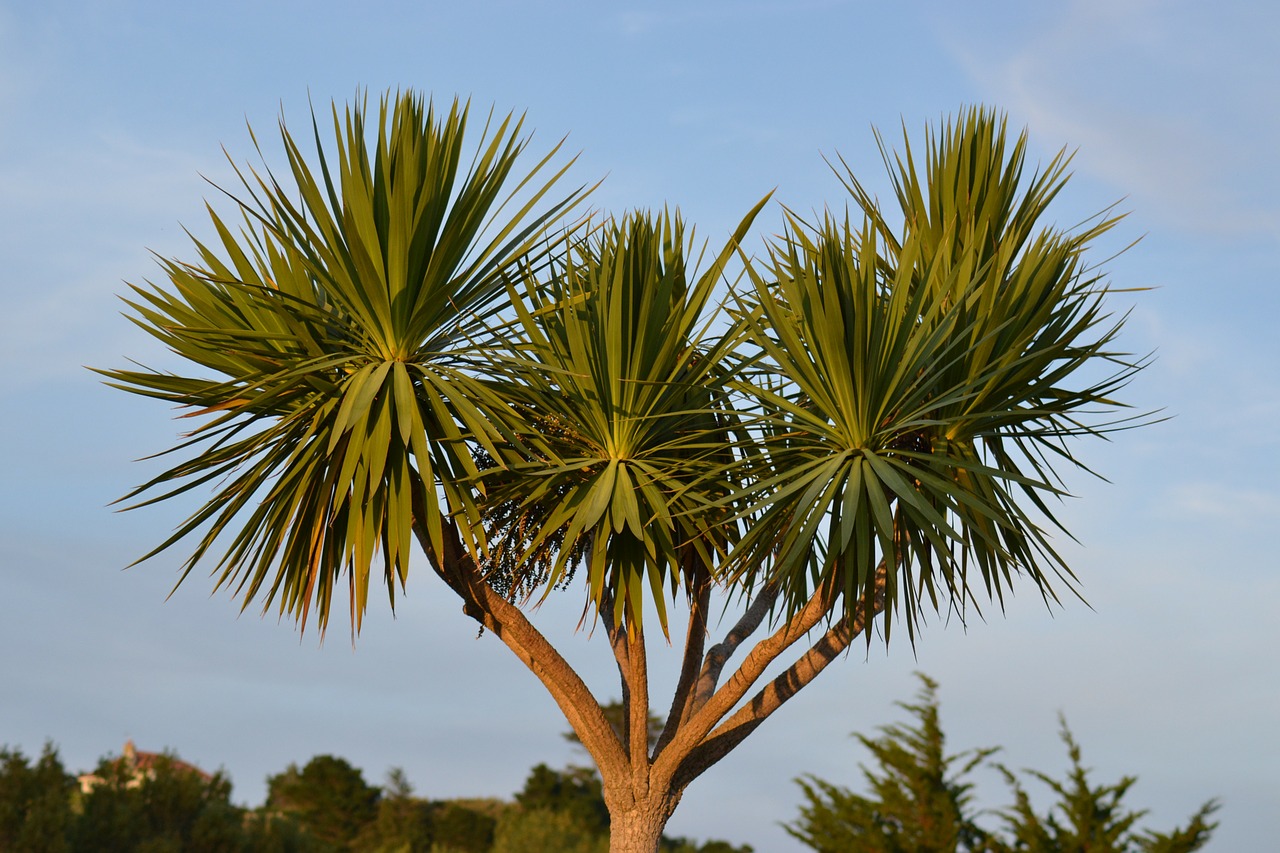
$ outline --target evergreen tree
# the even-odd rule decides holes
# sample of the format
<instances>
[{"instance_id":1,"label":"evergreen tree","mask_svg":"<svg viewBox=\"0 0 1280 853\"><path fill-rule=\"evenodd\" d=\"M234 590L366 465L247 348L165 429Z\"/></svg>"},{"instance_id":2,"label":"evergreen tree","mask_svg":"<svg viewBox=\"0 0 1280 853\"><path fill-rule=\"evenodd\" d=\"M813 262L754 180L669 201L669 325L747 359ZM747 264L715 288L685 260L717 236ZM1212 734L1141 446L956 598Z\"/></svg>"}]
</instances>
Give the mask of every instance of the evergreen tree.
<instances>
[{"instance_id":1,"label":"evergreen tree","mask_svg":"<svg viewBox=\"0 0 1280 853\"><path fill-rule=\"evenodd\" d=\"M1015 804L1001 813L1011 837L1008 850L1032 853L1191 853L1207 843L1216 824L1208 820L1219 806L1213 799L1205 803L1186 825L1164 833L1134 830L1136 825L1146 814L1146 810L1132 811L1123 802L1137 778L1128 775L1111 785L1092 785L1089 778L1090 771L1081 764L1081 749L1066 724L1065 718L1060 717L1061 737L1067 747L1071 766L1065 780L1057 780L1042 772L1029 770L1023 772L1049 787L1056 796L1056 802L1045 815L1037 814L1026 791L1015 774L1005 767L999 767L1015 795Z\"/></svg>"},{"instance_id":2,"label":"evergreen tree","mask_svg":"<svg viewBox=\"0 0 1280 853\"><path fill-rule=\"evenodd\" d=\"M334 847L317 839L291 817L278 813L273 813L262 807L247 816L244 822L245 849L251 853L332 853Z\"/></svg>"},{"instance_id":3,"label":"evergreen tree","mask_svg":"<svg viewBox=\"0 0 1280 853\"><path fill-rule=\"evenodd\" d=\"M977 851L990 849L988 835L973 822L971 785L966 779L994 750L976 750L949 756L945 754L945 737L940 726L935 682L920 674L922 685L915 704L897 703L916 718L915 726L893 725L882 728L880 738L855 735L876 761L876 768L861 767L870 792L865 797L812 776L798 780L808 802L801 809L801 819L783 827L796 838L822 853L846 853L852 849L872 853L923 853L935 851Z\"/></svg>"},{"instance_id":4,"label":"evergreen tree","mask_svg":"<svg viewBox=\"0 0 1280 853\"><path fill-rule=\"evenodd\" d=\"M402 768L391 768L377 806L377 816L358 837L354 845L355 849L369 853L426 853L431 849L432 835L432 803L413 796L413 788Z\"/></svg>"},{"instance_id":5,"label":"evergreen tree","mask_svg":"<svg viewBox=\"0 0 1280 853\"><path fill-rule=\"evenodd\" d=\"M1015 804L999 812L1007 834L987 830L977 825L969 778L997 750L983 749L947 756L940 722L935 682L920 674L922 688L914 704L899 703L916 721L914 725L893 725L882 728L880 738L855 735L873 756L875 768L861 767L869 793L858 794L811 775L797 781L806 796L799 819L783 826L790 834L821 853L957 853L962 850L989 853L1191 853L1207 843L1216 824L1208 820L1219 806L1211 799L1183 826L1166 833L1135 828L1146 812L1129 810L1122 801L1137 779L1126 776L1113 785L1092 786L1081 762L1081 751L1063 720L1061 735L1068 748L1072 768L1063 782L1037 771L1024 771L1049 787L1058 797L1047 813L1038 814L1017 776L1003 765L996 765L1014 792Z\"/></svg>"},{"instance_id":6,"label":"evergreen tree","mask_svg":"<svg viewBox=\"0 0 1280 853\"><path fill-rule=\"evenodd\" d=\"M543 810L567 815L577 825L590 834L608 834L609 816L603 795L602 783L598 774L589 768L569 767L562 771L553 770L544 763L533 768L525 783L523 790L515 795L516 801L526 810Z\"/></svg>"},{"instance_id":7,"label":"evergreen tree","mask_svg":"<svg viewBox=\"0 0 1280 853\"><path fill-rule=\"evenodd\" d=\"M498 821L491 853L608 853L608 835L592 831L586 827L570 812L539 808L529 809L510 809Z\"/></svg>"},{"instance_id":8,"label":"evergreen tree","mask_svg":"<svg viewBox=\"0 0 1280 853\"><path fill-rule=\"evenodd\" d=\"M432 822L433 850L447 851L447 853L487 853L493 845L498 818L467 806L459 802L447 802L433 816Z\"/></svg>"},{"instance_id":9,"label":"evergreen tree","mask_svg":"<svg viewBox=\"0 0 1280 853\"><path fill-rule=\"evenodd\" d=\"M60 853L69 849L68 840L73 817L70 804L75 785L75 779L65 772L54 745L46 743L38 760L32 765L19 749L0 748L0 850L20 850L32 853Z\"/></svg>"},{"instance_id":10,"label":"evergreen tree","mask_svg":"<svg viewBox=\"0 0 1280 853\"><path fill-rule=\"evenodd\" d=\"M73 851L134 851L187 853L238 853L246 848L242 810L230 803L231 783L220 773L209 777L177 762L172 755L162 755L143 772L120 758L103 759L95 772L99 780L82 798L82 812L72 827Z\"/></svg>"},{"instance_id":11,"label":"evergreen tree","mask_svg":"<svg viewBox=\"0 0 1280 853\"><path fill-rule=\"evenodd\" d=\"M317 840L338 849L346 849L362 830L376 819L380 790L364 782L362 773L343 759L329 755L317 755L301 769L291 763L284 773L268 778L267 811L290 817Z\"/></svg>"}]
</instances>

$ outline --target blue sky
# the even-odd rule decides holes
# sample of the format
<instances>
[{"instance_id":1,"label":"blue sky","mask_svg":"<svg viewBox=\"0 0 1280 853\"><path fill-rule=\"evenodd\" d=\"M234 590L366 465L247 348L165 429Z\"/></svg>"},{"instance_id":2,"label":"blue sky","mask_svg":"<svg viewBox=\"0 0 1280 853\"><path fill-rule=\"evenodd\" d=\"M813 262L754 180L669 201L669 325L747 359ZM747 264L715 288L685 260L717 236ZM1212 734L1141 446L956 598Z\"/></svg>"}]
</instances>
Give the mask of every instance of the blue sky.
<instances>
[{"instance_id":1,"label":"blue sky","mask_svg":"<svg viewBox=\"0 0 1280 853\"><path fill-rule=\"evenodd\" d=\"M221 204L204 178L229 183L224 147L238 163L252 159L246 121L269 137L281 112L298 128L314 104L402 87L528 113L539 146L567 137L580 181L606 180L592 201L607 210L674 205L715 242L766 192L799 211L844 204L822 156L840 153L872 187L884 187L871 126L893 141L969 104L992 104L1029 131L1035 159L1075 148L1074 175L1057 211L1064 226L1117 201L1130 213L1102 254L1142 240L1107 265L1115 286L1156 288L1114 303L1131 314L1125 344L1158 359L1130 388L1130 401L1173 419L1080 451L1110 482L1075 477L1064 517L1081 543L1063 545L1091 607L1072 602L1050 615L1033 593L964 626L933 620L918 643L849 654L687 792L672 831L752 843L761 852L800 849L776 825L795 816L801 772L854 786L862 754L847 736L894 720L919 668L940 681L944 724L955 749L1001 744L1005 763L1056 772L1065 766L1055 715L1064 711L1100 781L1137 773L1132 799L1166 828L1215 795L1225 802L1214 850L1261 850L1280 835L1278 576L1268 531L1280 529L1280 465L1274 426L1279 416L1280 169L1273 149L1280 134L1280 6L1240 0L1210 4L1153 0L1066 0L1057 4L915 2L369 3L357 14L349 3L48 3L0 2L0 364L0 663L0 741L35 753L51 737L71 768L87 768L126 739L231 773L238 801L260 802L265 776L324 751L347 757L376 782L389 766L402 766L423 796L511 795L534 762L577 762L553 703L497 640L477 635L442 587L420 570L395 616L374 614L354 648L337 632L326 643L236 606L197 575L167 601L177 555L121 572L183 517L180 506L116 515L106 505L156 468L130 461L169 446L179 428L162 405L103 388L84 367L166 358L121 316L116 293L158 273L150 254L191 256L182 227L202 234L204 199ZM608 650L573 630L577 602L548 605L538 618L608 695ZM979 790L987 805L1005 801L994 772ZM782 221L775 206L758 219L760 236Z\"/></svg>"}]
</instances>

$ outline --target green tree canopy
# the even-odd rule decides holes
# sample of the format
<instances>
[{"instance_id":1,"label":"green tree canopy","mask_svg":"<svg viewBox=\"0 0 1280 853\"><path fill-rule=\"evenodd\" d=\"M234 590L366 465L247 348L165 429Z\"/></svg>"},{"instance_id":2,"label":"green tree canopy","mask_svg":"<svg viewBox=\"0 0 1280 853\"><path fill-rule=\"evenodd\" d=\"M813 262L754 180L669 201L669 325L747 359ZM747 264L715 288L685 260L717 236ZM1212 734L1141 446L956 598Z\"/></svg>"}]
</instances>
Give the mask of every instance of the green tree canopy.
<instances>
[{"instance_id":1,"label":"green tree canopy","mask_svg":"<svg viewBox=\"0 0 1280 853\"><path fill-rule=\"evenodd\" d=\"M143 770L118 757L103 759L94 773L98 780L80 800L81 812L73 826L72 850L144 850L159 853L178 853L185 850L236 851L244 849L243 810L231 803L231 782L221 773L208 777L165 753Z\"/></svg>"},{"instance_id":2,"label":"green tree canopy","mask_svg":"<svg viewBox=\"0 0 1280 853\"><path fill-rule=\"evenodd\" d=\"M435 846L449 853L486 853L494 844L498 818L457 802L447 802L433 815L433 838Z\"/></svg>"},{"instance_id":3,"label":"green tree canopy","mask_svg":"<svg viewBox=\"0 0 1280 853\"><path fill-rule=\"evenodd\" d=\"M316 755L300 769L292 763L283 773L269 777L266 810L288 816L315 839L338 848L346 848L377 815L380 790L366 783L361 772L343 759L329 755Z\"/></svg>"},{"instance_id":4,"label":"green tree canopy","mask_svg":"<svg viewBox=\"0 0 1280 853\"><path fill-rule=\"evenodd\" d=\"M967 777L996 750L983 749L947 756L934 682L921 675L922 687L915 703L898 703L917 720L914 726L896 724L882 728L880 736L854 735L874 759L873 767L861 766L868 793L864 796L810 775L797 781L806 795L800 819L784 828L812 849L829 853L857 850L869 853L905 853L911 851L989 851L988 834L975 824L972 805L972 784Z\"/></svg>"},{"instance_id":5,"label":"green tree canopy","mask_svg":"<svg viewBox=\"0 0 1280 853\"><path fill-rule=\"evenodd\" d=\"M403 770L397 767L390 770L378 801L375 819L360 832L354 845L357 849L374 853L416 853L430 850L432 838L432 814L434 810L431 803L413 796L413 788Z\"/></svg>"},{"instance_id":6,"label":"green tree canopy","mask_svg":"<svg viewBox=\"0 0 1280 853\"><path fill-rule=\"evenodd\" d=\"M56 748L50 743L45 743L39 759L32 763L18 749L0 748L0 850L22 850L34 853L60 853L67 850L74 817L71 808L71 796L76 786L75 779L64 770Z\"/></svg>"},{"instance_id":7,"label":"green tree canopy","mask_svg":"<svg viewBox=\"0 0 1280 853\"><path fill-rule=\"evenodd\" d=\"M994 853L1188 853L1206 845L1216 824L1209 821L1218 804L1209 800L1185 825L1164 833L1136 828L1146 812L1130 810L1122 801L1137 779L1127 776L1114 785L1093 786L1081 761L1081 751L1063 720L1061 732L1072 764L1067 780L1060 781L1037 770L1025 773L1048 786L1057 797L1046 812L1038 813L1017 774L996 763L1016 798L1013 806L994 811L1003 823L1004 832L982 828L972 794L972 774L998 750L989 748L946 755L935 683L921 674L922 688L914 703L898 703L915 721L883 727L877 737L854 735L870 753L874 765L861 767L867 793L860 794L811 775L797 780L805 796L798 819L783 827L794 837L820 853L846 853L854 850L872 853L954 853L967 850Z\"/></svg>"},{"instance_id":8,"label":"green tree canopy","mask_svg":"<svg viewBox=\"0 0 1280 853\"><path fill-rule=\"evenodd\" d=\"M1077 851L1097 851L1101 853L1191 853L1207 844L1216 825L1210 818L1219 807L1216 800L1207 801L1185 825L1166 832L1138 829L1137 825L1147 811L1129 809L1124 800L1137 779L1129 775L1110 785L1091 784L1089 768L1083 767L1080 748L1067 726L1065 718L1060 718L1060 734L1068 752L1070 767L1066 778L1060 780L1040 771L1026 770L1024 774L1048 787L1055 796L1054 804L1045 813L1038 813L1018 776L1003 765L1000 769L1015 795L1015 804L1001 813L1010 838L1008 849L1030 853L1073 853Z\"/></svg>"},{"instance_id":9,"label":"green tree canopy","mask_svg":"<svg viewBox=\"0 0 1280 853\"><path fill-rule=\"evenodd\" d=\"M609 814L604 800L601 780L594 771L586 768L568 768L563 771L555 771L543 763L533 768L526 780L523 789L514 796L516 800L525 810L543 810L566 814L587 833L595 835L607 834L609 825Z\"/></svg>"}]
</instances>

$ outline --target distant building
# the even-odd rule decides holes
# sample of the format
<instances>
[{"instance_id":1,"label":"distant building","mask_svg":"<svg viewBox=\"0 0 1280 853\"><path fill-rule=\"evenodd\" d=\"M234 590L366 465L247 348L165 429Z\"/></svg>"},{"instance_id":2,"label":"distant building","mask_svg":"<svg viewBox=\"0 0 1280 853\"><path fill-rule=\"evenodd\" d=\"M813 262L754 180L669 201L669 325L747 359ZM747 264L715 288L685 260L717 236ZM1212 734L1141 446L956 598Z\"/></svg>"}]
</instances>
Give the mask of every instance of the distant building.
<instances>
[{"instance_id":1,"label":"distant building","mask_svg":"<svg viewBox=\"0 0 1280 853\"><path fill-rule=\"evenodd\" d=\"M121 756L111 763L118 768L123 764L123 769L130 779L125 785L131 788L138 787L144 779L150 779L155 777L157 763L166 759L175 771L194 774L206 782L210 781L215 777L201 769L175 757L157 753L137 750L131 738L125 742ZM86 773L78 776L78 781L82 792L87 793L106 780L94 773Z\"/></svg>"}]
</instances>

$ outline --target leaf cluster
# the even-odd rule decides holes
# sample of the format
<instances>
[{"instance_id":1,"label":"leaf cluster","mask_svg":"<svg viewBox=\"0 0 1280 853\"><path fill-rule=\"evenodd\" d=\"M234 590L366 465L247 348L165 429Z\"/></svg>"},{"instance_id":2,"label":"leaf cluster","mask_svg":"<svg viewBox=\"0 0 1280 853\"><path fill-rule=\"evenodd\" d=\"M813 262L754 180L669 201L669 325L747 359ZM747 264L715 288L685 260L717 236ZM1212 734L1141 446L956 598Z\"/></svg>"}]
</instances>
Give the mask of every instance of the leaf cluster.
<instances>
[{"instance_id":1,"label":"leaf cluster","mask_svg":"<svg viewBox=\"0 0 1280 853\"><path fill-rule=\"evenodd\" d=\"M881 145L903 220L897 226L843 162L838 172L861 219L826 214L814 225L789 212L786 231L765 262L748 267L752 288L739 302L739 312L767 379L739 387L758 404L768 427L757 442L763 473L751 497L752 524L739 549L737 576L781 584L793 609L822 586L870 619L876 567L887 566L886 611L901 602L910 631L924 605L968 604L975 567L986 595L1000 602L1014 575L1024 572L1044 596L1056 598L1052 581L1074 578L1051 544L1046 526L1060 528L1048 500L1065 494L1056 466L1083 467L1064 440L1117 426L1096 416L1118 405L1113 395L1140 367L1109 348L1121 325L1106 314L1102 273L1086 265L1084 250L1117 221L1103 217L1072 233L1045 227L1047 206L1065 183L1067 158L1062 154L1027 179L1025 133L1009 147L1004 118L971 108L937 135L927 135L924 169L918 167L908 139L900 158ZM1094 364L1112 365L1096 379Z\"/></svg>"},{"instance_id":2,"label":"leaf cluster","mask_svg":"<svg viewBox=\"0 0 1280 853\"><path fill-rule=\"evenodd\" d=\"M201 422L175 450L192 454L124 498L159 491L140 506L221 481L213 496L148 557L186 537L199 538L183 577L226 535L230 540L217 560L218 586L230 585L246 604L261 595L304 623L313 604L327 625L335 582L347 575L355 630L364 612L375 554L390 596L407 577L413 527L421 523L438 551L443 519L457 509L474 514L475 445L489 450L512 437L502 427L504 406L469 367L483 357L486 320L499 309L506 286L501 271L516 259L536 261L535 235L575 199L577 193L530 214L564 169L542 178L555 149L521 177L512 172L526 145L520 120L510 116L485 127L471 163L465 162L468 107L455 101L445 114L408 92L380 102L375 128L366 126L366 104L333 113L333 148L328 151L313 113L316 169L281 121L289 178L237 167L242 194L229 194L243 221L238 231L209 207L219 244L196 243L197 261L162 260L167 284L133 287L132 320L205 375L180 376L147 369L102 371L113 385L185 406Z\"/></svg>"},{"instance_id":3,"label":"leaf cluster","mask_svg":"<svg viewBox=\"0 0 1280 853\"><path fill-rule=\"evenodd\" d=\"M175 450L186 457L127 496L145 506L211 484L214 494L150 555L191 537L197 542L181 577L206 558L245 606L258 597L305 622L313 606L325 627L341 579L349 586L353 632L365 611L375 563L391 598L405 582L415 535L437 572L489 584L508 599L526 601L568 584L582 568L587 614L638 627L649 605L666 631L668 602L709 582L743 596L774 589L790 614L818 595L833 618L870 621L879 608L904 616L911 637L925 608L967 607L978 587L1000 603L1014 576L1023 575L1050 601L1073 576L1050 542L1063 468L1083 467L1066 440L1117 428L1115 392L1141 367L1111 347L1123 321L1107 315L1103 274L1085 260L1086 249L1116 222L1105 215L1069 232L1048 227L1046 209L1067 180L1065 154L1028 176L1025 133L1011 142L1003 117L971 108L926 137L921 166L909 143L898 156L881 143L902 221L886 213L843 161L834 169L855 212L806 221L791 211L762 259L741 249L766 196L707 261L678 214L663 211L564 222L582 191L556 196L555 149L525 170L521 121L509 117L486 126L468 166L463 144L468 108L455 102L445 114L409 93L382 99L375 127L362 105L334 114L328 146L313 115L315 167L281 122L289 179L249 169L240 172L238 232L210 207L218 245L196 244L196 262L162 261L166 284L133 288L133 321L205 374L181 375L147 369L103 371L113 385L184 406L200 423ZM463 566L444 547L456 539L468 555ZM729 264L741 263L745 284L732 287Z\"/></svg>"}]
</instances>

